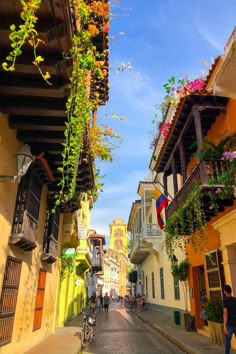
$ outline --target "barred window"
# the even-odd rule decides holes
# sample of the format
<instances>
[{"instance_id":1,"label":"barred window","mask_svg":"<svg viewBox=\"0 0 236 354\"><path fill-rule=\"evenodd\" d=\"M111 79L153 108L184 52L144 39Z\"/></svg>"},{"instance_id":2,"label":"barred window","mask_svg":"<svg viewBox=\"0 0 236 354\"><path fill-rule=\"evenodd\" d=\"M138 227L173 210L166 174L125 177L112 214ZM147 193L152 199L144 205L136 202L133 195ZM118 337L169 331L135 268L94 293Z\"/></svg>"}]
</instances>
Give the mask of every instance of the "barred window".
<instances>
[{"instance_id":1,"label":"barred window","mask_svg":"<svg viewBox=\"0 0 236 354\"><path fill-rule=\"evenodd\" d=\"M154 272L152 272L152 298L155 299L155 281Z\"/></svg>"},{"instance_id":2,"label":"barred window","mask_svg":"<svg viewBox=\"0 0 236 354\"><path fill-rule=\"evenodd\" d=\"M161 299L164 299L165 298L164 287L164 274L163 267L161 267L160 270L160 287L161 295Z\"/></svg>"},{"instance_id":3,"label":"barred window","mask_svg":"<svg viewBox=\"0 0 236 354\"><path fill-rule=\"evenodd\" d=\"M146 296L148 299L148 277L147 274L145 279L146 281Z\"/></svg>"},{"instance_id":4,"label":"barred window","mask_svg":"<svg viewBox=\"0 0 236 354\"><path fill-rule=\"evenodd\" d=\"M174 296L175 300L180 300L180 296L179 283L179 279L177 277L173 277L174 283Z\"/></svg>"},{"instance_id":5,"label":"barred window","mask_svg":"<svg viewBox=\"0 0 236 354\"><path fill-rule=\"evenodd\" d=\"M11 342L14 321L16 305L17 303L18 290L19 286L21 270L21 261L12 257L8 257L7 259L4 277L2 291L0 301L0 345L4 345Z\"/></svg>"}]
</instances>

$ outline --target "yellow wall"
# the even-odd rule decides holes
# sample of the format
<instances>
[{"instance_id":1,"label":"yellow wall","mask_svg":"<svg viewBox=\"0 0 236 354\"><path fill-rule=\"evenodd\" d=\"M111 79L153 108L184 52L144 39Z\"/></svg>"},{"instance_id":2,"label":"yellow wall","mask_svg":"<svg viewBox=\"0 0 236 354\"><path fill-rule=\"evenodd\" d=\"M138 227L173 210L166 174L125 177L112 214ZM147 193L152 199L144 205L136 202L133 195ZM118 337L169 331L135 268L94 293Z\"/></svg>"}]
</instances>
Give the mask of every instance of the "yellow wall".
<instances>
[{"instance_id":1,"label":"yellow wall","mask_svg":"<svg viewBox=\"0 0 236 354\"><path fill-rule=\"evenodd\" d=\"M40 259L42 252L42 245L46 212L46 198L47 188L44 186L42 190L38 225L37 242L37 247L32 251L24 251L14 246L9 246L8 242L11 231L11 226L13 218L17 189L18 185L17 182L5 182L0 184L0 228L1 232L0 255L0 292L1 292L6 260L8 255L16 258L22 260L22 267L18 295L14 324L12 339L11 343L0 347L0 354L18 354L23 352L30 347L37 343L52 332L55 321L56 300L57 296L56 292L59 272L58 267L58 261L52 264L42 263ZM15 160L14 155L21 147L15 136L15 131L9 129L6 116L0 116L0 174L15 174ZM39 272L40 268L47 271L43 313L41 329L32 332L35 308L35 304ZM60 222L60 227L58 247L60 249L60 240L61 236L62 222Z\"/></svg>"}]
</instances>

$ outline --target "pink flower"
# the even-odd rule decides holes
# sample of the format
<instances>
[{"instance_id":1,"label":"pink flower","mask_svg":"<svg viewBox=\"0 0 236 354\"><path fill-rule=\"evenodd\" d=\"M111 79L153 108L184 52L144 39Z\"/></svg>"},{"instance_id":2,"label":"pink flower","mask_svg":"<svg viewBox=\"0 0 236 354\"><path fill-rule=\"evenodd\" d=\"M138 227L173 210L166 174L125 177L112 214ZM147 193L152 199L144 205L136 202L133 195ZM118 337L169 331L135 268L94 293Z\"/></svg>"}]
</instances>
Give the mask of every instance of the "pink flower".
<instances>
[{"instance_id":1,"label":"pink flower","mask_svg":"<svg viewBox=\"0 0 236 354\"><path fill-rule=\"evenodd\" d=\"M202 78L198 78L196 79L192 81L191 81L185 85L185 88L190 91L193 92L197 91L201 91L203 88L205 84L205 82Z\"/></svg>"}]
</instances>

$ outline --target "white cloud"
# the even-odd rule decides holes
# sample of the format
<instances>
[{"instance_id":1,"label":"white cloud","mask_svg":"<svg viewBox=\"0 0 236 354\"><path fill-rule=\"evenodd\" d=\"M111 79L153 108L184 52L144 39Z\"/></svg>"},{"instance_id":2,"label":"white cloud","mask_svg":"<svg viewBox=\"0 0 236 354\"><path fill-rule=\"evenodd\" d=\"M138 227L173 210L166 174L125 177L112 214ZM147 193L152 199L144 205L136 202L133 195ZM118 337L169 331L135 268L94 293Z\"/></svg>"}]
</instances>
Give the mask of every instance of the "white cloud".
<instances>
[{"instance_id":1,"label":"white cloud","mask_svg":"<svg viewBox=\"0 0 236 354\"><path fill-rule=\"evenodd\" d=\"M218 35L216 39L212 33L210 33L208 29L202 25L198 24L196 26L197 33L198 32L203 39L215 49L220 52L222 52L224 43L223 43L220 41Z\"/></svg>"}]
</instances>

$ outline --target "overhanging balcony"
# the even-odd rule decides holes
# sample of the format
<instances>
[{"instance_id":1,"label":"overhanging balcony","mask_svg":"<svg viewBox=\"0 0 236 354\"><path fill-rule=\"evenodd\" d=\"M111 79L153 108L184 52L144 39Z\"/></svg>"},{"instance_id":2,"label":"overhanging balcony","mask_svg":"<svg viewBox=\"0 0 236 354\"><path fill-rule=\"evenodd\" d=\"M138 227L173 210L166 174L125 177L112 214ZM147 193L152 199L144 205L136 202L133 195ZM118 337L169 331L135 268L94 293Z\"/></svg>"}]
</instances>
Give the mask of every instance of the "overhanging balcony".
<instances>
[{"instance_id":1,"label":"overhanging balcony","mask_svg":"<svg viewBox=\"0 0 236 354\"><path fill-rule=\"evenodd\" d=\"M130 258L131 263L136 264L141 264L150 253L156 252L160 253L161 251L162 237L162 233L158 225L150 223L146 223L142 225L141 236L137 238L134 242Z\"/></svg>"},{"instance_id":2,"label":"overhanging balcony","mask_svg":"<svg viewBox=\"0 0 236 354\"><path fill-rule=\"evenodd\" d=\"M166 217L167 219L185 202L195 183L200 182L200 187L202 194L202 205L206 218L206 220L210 220L211 217L215 215L215 211L211 207L211 201L208 195L208 191L212 191L216 192L218 188L219 190L225 186L217 182L220 176L228 172L230 167L227 161L223 160L216 160L214 161L202 161L196 165L191 174L179 190L175 195L173 199L166 208ZM224 198L217 197L217 193L215 193L216 198L216 202L219 206L218 211L220 212L224 210L224 207L233 205L233 199L235 199L232 187L232 193Z\"/></svg>"},{"instance_id":3,"label":"overhanging balcony","mask_svg":"<svg viewBox=\"0 0 236 354\"><path fill-rule=\"evenodd\" d=\"M36 239L37 235L37 223L33 217L26 211L23 212L25 213L17 213L15 216L14 225L12 233L9 239L9 244L12 244L19 248L23 249L25 251L30 251L36 247L37 247Z\"/></svg>"},{"instance_id":4,"label":"overhanging balcony","mask_svg":"<svg viewBox=\"0 0 236 354\"><path fill-rule=\"evenodd\" d=\"M141 239L136 239L133 244L133 247L130 255L130 259L131 263L136 264L141 264L148 255L149 253L149 249L147 245L146 246L142 245Z\"/></svg>"}]
</instances>

